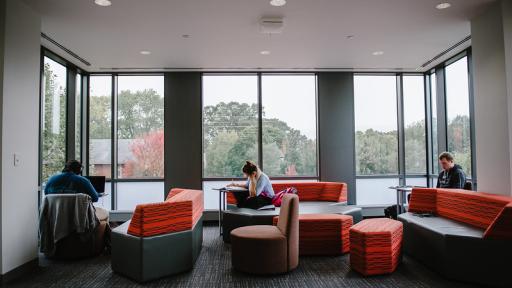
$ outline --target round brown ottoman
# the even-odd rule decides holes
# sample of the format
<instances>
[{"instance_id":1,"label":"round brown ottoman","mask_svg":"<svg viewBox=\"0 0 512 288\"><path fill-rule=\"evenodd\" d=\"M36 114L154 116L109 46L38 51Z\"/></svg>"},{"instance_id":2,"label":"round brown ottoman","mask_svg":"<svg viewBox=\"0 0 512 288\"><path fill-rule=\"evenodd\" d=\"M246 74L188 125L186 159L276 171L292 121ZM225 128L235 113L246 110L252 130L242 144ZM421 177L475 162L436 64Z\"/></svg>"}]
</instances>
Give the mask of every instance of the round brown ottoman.
<instances>
[{"instance_id":1,"label":"round brown ottoman","mask_svg":"<svg viewBox=\"0 0 512 288\"><path fill-rule=\"evenodd\" d=\"M287 239L276 226L264 225L256 225L237 228L231 231L232 264L235 269L242 272L253 274L278 274L288 272L287 262L288 256L287 243Z\"/></svg>"}]
</instances>

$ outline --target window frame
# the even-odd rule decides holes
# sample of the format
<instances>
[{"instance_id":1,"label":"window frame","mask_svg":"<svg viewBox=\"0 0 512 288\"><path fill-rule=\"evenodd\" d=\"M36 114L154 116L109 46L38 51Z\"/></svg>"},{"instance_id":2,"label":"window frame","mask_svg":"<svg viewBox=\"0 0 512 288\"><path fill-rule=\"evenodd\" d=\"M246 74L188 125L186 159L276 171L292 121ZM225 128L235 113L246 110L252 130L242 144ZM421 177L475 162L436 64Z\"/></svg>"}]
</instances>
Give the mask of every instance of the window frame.
<instances>
[{"instance_id":1,"label":"window frame","mask_svg":"<svg viewBox=\"0 0 512 288\"><path fill-rule=\"evenodd\" d=\"M255 72L251 71L229 72L219 72L213 71L211 72L202 72L200 76L201 78L201 110L204 111L204 106L203 79L204 76L242 76L253 75L257 77L257 96L258 118L258 162L261 169L264 170L263 153L263 123L262 114L263 110L262 95L262 77L268 75L282 75L286 76L301 75L310 75L315 77L315 112L316 144L316 175L288 176L276 176L268 175L270 179L275 180L319 180L321 176L320 166L320 149L319 140L318 105L318 73L314 72L285 72L265 71ZM202 182L215 181L229 181L233 180L240 181L246 180L246 178L240 177L206 177L204 171L204 167L202 167ZM201 117L203 140L204 138L204 112L202 112ZM203 156L204 158L204 140L202 143Z\"/></svg>"}]
</instances>

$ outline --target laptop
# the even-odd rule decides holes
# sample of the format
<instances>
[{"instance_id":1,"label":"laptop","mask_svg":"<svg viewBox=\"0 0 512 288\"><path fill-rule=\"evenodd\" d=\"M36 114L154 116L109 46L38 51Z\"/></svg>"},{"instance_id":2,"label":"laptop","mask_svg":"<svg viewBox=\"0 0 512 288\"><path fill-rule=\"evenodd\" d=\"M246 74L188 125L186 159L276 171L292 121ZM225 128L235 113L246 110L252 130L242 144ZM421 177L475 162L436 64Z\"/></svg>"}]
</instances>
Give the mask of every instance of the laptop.
<instances>
[{"instance_id":1,"label":"laptop","mask_svg":"<svg viewBox=\"0 0 512 288\"><path fill-rule=\"evenodd\" d=\"M104 176L85 176L85 178L89 179L91 183L95 189L99 194L103 194L105 191L105 187L106 177Z\"/></svg>"}]
</instances>

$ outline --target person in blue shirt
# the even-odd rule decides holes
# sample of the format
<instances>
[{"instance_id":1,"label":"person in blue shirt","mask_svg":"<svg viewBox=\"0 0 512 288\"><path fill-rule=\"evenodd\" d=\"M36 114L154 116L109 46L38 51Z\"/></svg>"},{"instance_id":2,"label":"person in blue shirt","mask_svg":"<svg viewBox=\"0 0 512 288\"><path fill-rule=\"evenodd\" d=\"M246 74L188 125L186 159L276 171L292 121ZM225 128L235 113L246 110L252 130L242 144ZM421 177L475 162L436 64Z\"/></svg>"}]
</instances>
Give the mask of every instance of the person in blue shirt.
<instances>
[{"instance_id":1,"label":"person in blue shirt","mask_svg":"<svg viewBox=\"0 0 512 288\"><path fill-rule=\"evenodd\" d=\"M50 177L46 184L44 192L45 195L50 194L82 193L90 196L93 202L97 202L99 198L99 195L91 183L90 180L80 175L82 171L82 166L80 162L76 160L71 160L66 163L64 168L61 173L54 175Z\"/></svg>"},{"instance_id":2,"label":"person in blue shirt","mask_svg":"<svg viewBox=\"0 0 512 288\"><path fill-rule=\"evenodd\" d=\"M258 209L264 206L272 204L272 200L275 195L269 178L266 174L261 171L257 165L250 161L246 161L246 162L242 169L244 176L248 178L247 182L242 184L237 184L233 183L228 185L228 187L236 187L247 188L249 191L237 192L232 192L237 200L237 206L240 208L247 208Z\"/></svg>"}]
</instances>

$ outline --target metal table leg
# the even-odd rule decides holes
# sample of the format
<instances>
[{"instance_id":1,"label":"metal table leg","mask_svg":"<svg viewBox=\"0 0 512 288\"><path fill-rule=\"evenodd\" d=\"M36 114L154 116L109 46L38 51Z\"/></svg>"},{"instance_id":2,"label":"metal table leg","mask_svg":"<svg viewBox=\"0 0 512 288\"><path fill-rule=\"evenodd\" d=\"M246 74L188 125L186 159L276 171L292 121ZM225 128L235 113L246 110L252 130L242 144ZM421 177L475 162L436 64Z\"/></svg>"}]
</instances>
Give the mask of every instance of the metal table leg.
<instances>
[{"instance_id":1,"label":"metal table leg","mask_svg":"<svg viewBox=\"0 0 512 288\"><path fill-rule=\"evenodd\" d=\"M222 197L221 196L222 192L223 191L219 190L219 206L218 219L219 223L218 221L219 229L219 235L222 236L222 230L221 213L222 213L221 208L222 210L221 201Z\"/></svg>"},{"instance_id":2,"label":"metal table leg","mask_svg":"<svg viewBox=\"0 0 512 288\"><path fill-rule=\"evenodd\" d=\"M396 208L397 216L397 218L400 213L400 191L397 190L397 204Z\"/></svg>"}]
</instances>

